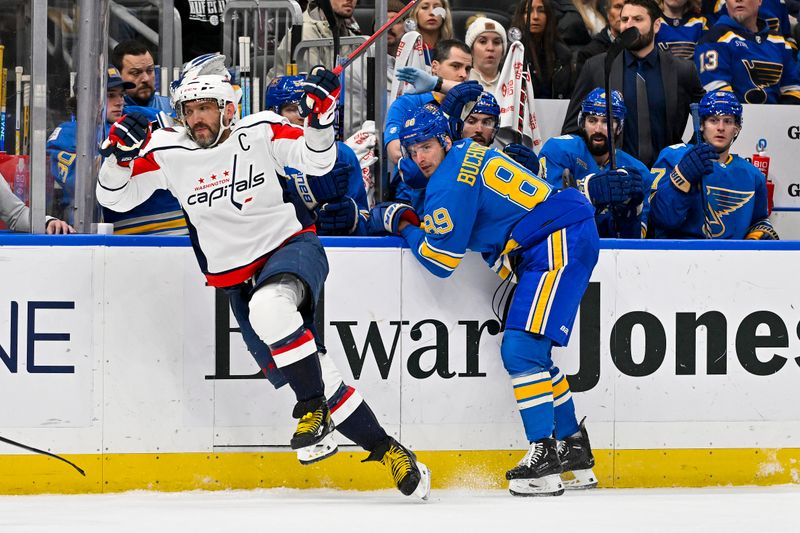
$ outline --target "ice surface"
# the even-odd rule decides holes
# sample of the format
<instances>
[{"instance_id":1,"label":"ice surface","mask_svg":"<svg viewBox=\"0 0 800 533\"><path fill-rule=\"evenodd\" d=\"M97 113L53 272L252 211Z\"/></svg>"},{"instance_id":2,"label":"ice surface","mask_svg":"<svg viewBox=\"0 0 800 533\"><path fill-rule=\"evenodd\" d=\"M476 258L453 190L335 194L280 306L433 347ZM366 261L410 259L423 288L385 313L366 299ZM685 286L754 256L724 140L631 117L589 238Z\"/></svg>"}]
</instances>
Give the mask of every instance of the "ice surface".
<instances>
[{"instance_id":1,"label":"ice surface","mask_svg":"<svg viewBox=\"0 0 800 533\"><path fill-rule=\"evenodd\" d=\"M763 533L799 532L800 485L774 487L742 487L695 489L599 489L582 492L569 492L558 498L516 498L503 491L472 491L434 490L428 503L411 500L394 491L358 492L354 491L274 489L268 490L170 493L141 492L95 495L0 496L0 533L186 532L191 533L299 532L320 533L345 532L351 533L496 532L513 529L520 532L585 533L655 532L706 533L758 532Z\"/></svg>"}]
</instances>

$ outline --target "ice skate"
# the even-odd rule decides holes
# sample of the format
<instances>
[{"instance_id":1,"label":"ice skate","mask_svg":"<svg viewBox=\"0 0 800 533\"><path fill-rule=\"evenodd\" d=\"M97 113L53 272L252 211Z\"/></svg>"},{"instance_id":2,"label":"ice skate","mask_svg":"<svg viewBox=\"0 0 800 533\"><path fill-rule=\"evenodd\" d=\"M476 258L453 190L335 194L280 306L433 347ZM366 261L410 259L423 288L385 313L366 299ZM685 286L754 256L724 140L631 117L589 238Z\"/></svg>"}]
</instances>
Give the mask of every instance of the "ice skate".
<instances>
[{"instance_id":1,"label":"ice skate","mask_svg":"<svg viewBox=\"0 0 800 533\"><path fill-rule=\"evenodd\" d=\"M565 489L570 490L590 489L597 486L598 481L592 470L595 464L587 432L584 423L585 419L580 422L580 435L575 437L568 437L563 441L558 441L558 456L561 462L564 474L572 474L572 476L562 474L562 481Z\"/></svg>"},{"instance_id":2,"label":"ice skate","mask_svg":"<svg viewBox=\"0 0 800 533\"><path fill-rule=\"evenodd\" d=\"M306 401L297 403L293 412L293 417L299 419L297 429L291 440L291 448L297 451L299 461L303 464L309 464L319 461L336 453L338 448L331 435L335 428L324 396Z\"/></svg>"},{"instance_id":3,"label":"ice skate","mask_svg":"<svg viewBox=\"0 0 800 533\"><path fill-rule=\"evenodd\" d=\"M517 466L507 472L506 477L509 482L509 492L515 496L558 496L563 494L564 488L561 478L562 468L558 455L555 439L545 438L532 443L529 450Z\"/></svg>"},{"instance_id":4,"label":"ice skate","mask_svg":"<svg viewBox=\"0 0 800 533\"><path fill-rule=\"evenodd\" d=\"M430 472L427 466L417 460L415 454L390 437L373 450L363 462L372 461L377 461L387 467L398 489L406 496L414 496L423 500L427 500L430 493Z\"/></svg>"}]
</instances>

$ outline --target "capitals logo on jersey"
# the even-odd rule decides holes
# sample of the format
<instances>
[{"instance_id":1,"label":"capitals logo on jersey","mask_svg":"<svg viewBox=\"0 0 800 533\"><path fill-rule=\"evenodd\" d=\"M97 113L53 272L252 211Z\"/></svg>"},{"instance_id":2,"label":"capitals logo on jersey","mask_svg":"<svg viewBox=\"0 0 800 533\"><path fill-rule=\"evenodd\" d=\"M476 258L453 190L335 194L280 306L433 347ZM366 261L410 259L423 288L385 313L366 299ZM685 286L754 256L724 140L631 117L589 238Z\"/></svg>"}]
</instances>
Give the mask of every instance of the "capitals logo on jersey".
<instances>
[{"instance_id":1,"label":"capitals logo on jersey","mask_svg":"<svg viewBox=\"0 0 800 533\"><path fill-rule=\"evenodd\" d=\"M233 171L224 170L218 174L214 173L207 177L200 177L194 193L187 198L187 205L200 205L204 204L210 207L218 200L228 198L233 206L240 211L248 204L253 201L252 189L264 184L265 180L265 174L255 170L253 163L249 164L246 176L237 175L237 161L238 155L234 155L233 162Z\"/></svg>"}]
</instances>

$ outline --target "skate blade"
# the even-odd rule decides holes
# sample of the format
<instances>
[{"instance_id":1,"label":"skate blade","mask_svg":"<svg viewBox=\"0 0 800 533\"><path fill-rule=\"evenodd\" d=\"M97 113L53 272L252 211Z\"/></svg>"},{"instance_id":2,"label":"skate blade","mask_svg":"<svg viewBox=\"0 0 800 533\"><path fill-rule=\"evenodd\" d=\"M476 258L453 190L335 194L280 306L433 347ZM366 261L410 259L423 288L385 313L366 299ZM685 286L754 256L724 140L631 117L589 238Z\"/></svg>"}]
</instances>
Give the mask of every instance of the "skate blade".
<instances>
[{"instance_id":1,"label":"skate blade","mask_svg":"<svg viewBox=\"0 0 800 533\"><path fill-rule=\"evenodd\" d=\"M598 485L598 481L592 469L585 469L583 470L575 470L571 471L572 477L567 479L562 478L563 485L566 490L586 490L594 488Z\"/></svg>"},{"instance_id":2,"label":"skate blade","mask_svg":"<svg viewBox=\"0 0 800 533\"><path fill-rule=\"evenodd\" d=\"M509 481L509 492L515 496L528 497L559 496L564 493L564 487L559 474L554 474L539 478L523 479L514 479Z\"/></svg>"},{"instance_id":3,"label":"skate blade","mask_svg":"<svg viewBox=\"0 0 800 533\"><path fill-rule=\"evenodd\" d=\"M425 501L429 498L431 486L431 477L429 468L424 464L420 462L415 462L420 472L420 480L415 491L410 495Z\"/></svg>"},{"instance_id":4,"label":"skate blade","mask_svg":"<svg viewBox=\"0 0 800 533\"><path fill-rule=\"evenodd\" d=\"M309 465L323 460L337 453L338 449L338 445L334 440L332 434L328 434L320 441L314 445L301 448L296 450L298 461L304 465Z\"/></svg>"}]
</instances>

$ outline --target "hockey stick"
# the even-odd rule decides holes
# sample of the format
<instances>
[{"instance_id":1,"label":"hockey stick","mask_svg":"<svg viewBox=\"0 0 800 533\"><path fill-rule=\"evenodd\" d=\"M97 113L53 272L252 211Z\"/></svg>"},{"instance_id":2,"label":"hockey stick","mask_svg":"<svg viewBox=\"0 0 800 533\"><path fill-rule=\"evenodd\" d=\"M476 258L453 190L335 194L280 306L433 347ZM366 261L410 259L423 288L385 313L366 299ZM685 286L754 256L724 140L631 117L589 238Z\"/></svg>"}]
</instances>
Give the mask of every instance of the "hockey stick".
<instances>
[{"instance_id":1,"label":"hockey stick","mask_svg":"<svg viewBox=\"0 0 800 533\"><path fill-rule=\"evenodd\" d=\"M699 103L691 103L690 108L693 125L695 141L698 146L703 140L701 129L701 120L699 114ZM704 217L703 228L703 232L706 238L710 238L710 228L707 221L706 214L707 201L705 188L702 177L699 184L703 206L703 213Z\"/></svg>"},{"instance_id":2,"label":"hockey stick","mask_svg":"<svg viewBox=\"0 0 800 533\"><path fill-rule=\"evenodd\" d=\"M338 65L340 60L340 53L341 51L339 25L337 23L336 17L332 7L331 0L318 0L318 4L324 15L332 33L333 41L333 61L334 65ZM340 141L344 140L344 109L346 88L340 92L338 105L336 111L336 140ZM341 73L337 73L340 77L340 85L344 86L344 78Z\"/></svg>"},{"instance_id":3,"label":"hockey stick","mask_svg":"<svg viewBox=\"0 0 800 533\"><path fill-rule=\"evenodd\" d=\"M85 471L70 461L58 455L36 448L20 443L4 437L0 436L0 441L32 452L45 455L50 457L64 462L68 464L77 470L81 475L86 476Z\"/></svg>"},{"instance_id":4,"label":"hockey stick","mask_svg":"<svg viewBox=\"0 0 800 533\"><path fill-rule=\"evenodd\" d=\"M609 163L611 171L616 169L616 162L613 129L613 120L611 100L610 74L613 63L617 56L626 48L633 44L640 34L636 27L630 27L623 32L617 37L608 50L605 60L604 69L604 87L606 98L606 108L607 130L609 150Z\"/></svg>"},{"instance_id":5,"label":"hockey stick","mask_svg":"<svg viewBox=\"0 0 800 533\"><path fill-rule=\"evenodd\" d=\"M4 67L4 45L0 44L0 152L5 151L5 136L6 114L6 79L5 74L6 70Z\"/></svg>"},{"instance_id":6,"label":"hockey stick","mask_svg":"<svg viewBox=\"0 0 800 533\"><path fill-rule=\"evenodd\" d=\"M342 63L336 66L333 71L337 75L353 63L359 57L380 37L387 31L411 9L420 0L410 0L410 2L391 19L382 26L362 44L360 45L343 60Z\"/></svg>"},{"instance_id":7,"label":"hockey stick","mask_svg":"<svg viewBox=\"0 0 800 533\"><path fill-rule=\"evenodd\" d=\"M15 91L16 95L15 110L15 155L21 155L21 133L22 123L21 119L22 107L22 83L23 67L17 66L15 69Z\"/></svg>"}]
</instances>

